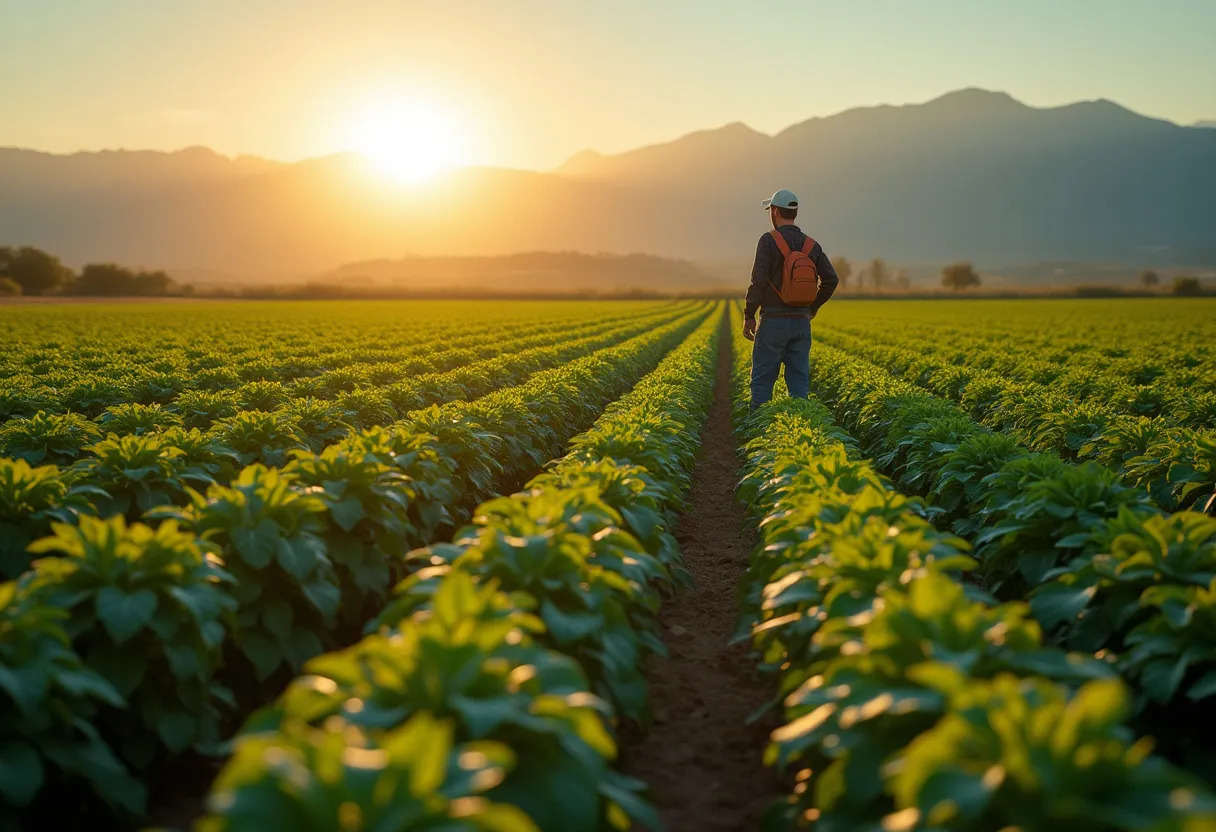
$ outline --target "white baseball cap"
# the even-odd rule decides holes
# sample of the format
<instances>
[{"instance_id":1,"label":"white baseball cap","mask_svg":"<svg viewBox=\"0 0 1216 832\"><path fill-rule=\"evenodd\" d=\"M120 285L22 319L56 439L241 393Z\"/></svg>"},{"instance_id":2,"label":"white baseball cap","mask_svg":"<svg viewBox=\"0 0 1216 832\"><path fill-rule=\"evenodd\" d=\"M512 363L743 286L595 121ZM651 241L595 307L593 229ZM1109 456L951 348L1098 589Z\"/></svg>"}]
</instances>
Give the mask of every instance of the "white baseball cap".
<instances>
[{"instance_id":1,"label":"white baseball cap","mask_svg":"<svg viewBox=\"0 0 1216 832\"><path fill-rule=\"evenodd\" d=\"M798 198L793 192L787 189L779 189L771 197L762 201L762 208L767 209L773 206L781 208L798 208Z\"/></svg>"}]
</instances>

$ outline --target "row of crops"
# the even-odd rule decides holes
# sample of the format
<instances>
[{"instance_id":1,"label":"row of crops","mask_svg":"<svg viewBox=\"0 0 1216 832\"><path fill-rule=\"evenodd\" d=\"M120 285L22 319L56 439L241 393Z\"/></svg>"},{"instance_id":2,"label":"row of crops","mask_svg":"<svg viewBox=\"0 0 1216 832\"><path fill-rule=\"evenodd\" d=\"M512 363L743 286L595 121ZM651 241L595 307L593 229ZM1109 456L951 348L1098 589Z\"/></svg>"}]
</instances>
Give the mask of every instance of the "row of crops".
<instances>
[{"instance_id":1,"label":"row of crops","mask_svg":"<svg viewBox=\"0 0 1216 832\"><path fill-rule=\"evenodd\" d=\"M6 824L106 815L130 827L169 790L192 756L217 753L235 726L289 683L285 694L249 722L213 789L208 829L316 828L573 829L626 828L630 818L650 818L640 785L613 770L615 724L648 719L641 660L661 649L655 617L660 593L683 580L669 519L683 495L709 397L721 309L711 303L595 306L600 316L539 326L550 345L512 348L500 341L480 363L470 347L466 363L411 387L427 400L397 402L377 383L348 392L378 399L384 408L364 421L342 396L306 386L348 355L340 350L298 372L289 401L186 428L180 398L201 391L195 379L166 402L108 404L93 416L73 410L12 416L0 433L0 517L8 582L0 588L0 795ZM330 407L335 421L323 438L291 421L290 406ZM234 418L272 424L249 448L232 441ZM47 430L55 441L29 441L55 420L96 427L102 438ZM158 415L118 433L115 412ZM567 797L554 804L547 796L559 781Z\"/></svg>"},{"instance_id":2,"label":"row of crops","mask_svg":"<svg viewBox=\"0 0 1216 832\"><path fill-rule=\"evenodd\" d=\"M1151 481L1033 440L1057 414L1038 410L1039 426L1023 434L997 416L985 420L974 399L935 395L935 372L961 377L993 359L971 342L977 357L927 369L908 344L887 352L880 344L914 338L916 324L867 308L843 324L817 324L810 402L781 398L753 415L736 411L747 460L741 495L759 525L761 540L747 573L739 637L752 641L763 670L777 680L782 725L774 732L767 759L793 776L792 795L773 812L778 827L812 825L817 829L1193 829L1216 825L1211 710L1216 692L1216 519L1178 506L1204 506L1212 485L1190 450L1176 450ZM736 343L737 401L746 405L747 344ZM1182 420L1159 414L1132 417L1184 430ZM982 379L989 390L1013 375L1002 370ZM1195 368L1212 366L1203 345L1196 347ZM842 334L836 327L864 329L861 335ZM1117 410L1120 397L1100 403ZM1122 349L1136 352L1123 333Z\"/></svg>"},{"instance_id":3,"label":"row of crops","mask_svg":"<svg viewBox=\"0 0 1216 832\"><path fill-rule=\"evenodd\" d=\"M1093 462L1116 473L1122 481L1145 490L1164 509L1203 507L1216 489L1216 348L1206 305L1167 303L1164 309L1145 311L1165 316L1163 322L1128 320L1118 306L1096 304L1090 328L1084 327L1086 306L1074 307L1058 332L1032 317L1038 305L1022 306L1022 324L1036 323L1033 335L1004 319L985 319L982 327L941 326L938 322L898 316L899 326L890 325L896 318L869 310L817 328L816 337L829 355L841 352L892 373L937 396L951 400L971 419L1034 450L1051 453L1071 462Z\"/></svg>"},{"instance_id":4,"label":"row of crops","mask_svg":"<svg viewBox=\"0 0 1216 832\"><path fill-rule=\"evenodd\" d=\"M1005 304L983 327L964 328L933 303L918 322L895 304L843 304L816 325L811 401L778 397L753 415L746 408L750 353L738 306L691 303L419 305L407 316L399 305L314 304L32 309L0 319L0 483L0 598L0 828L134 828L156 820L214 830L602 830L660 826L644 786L617 768L622 725L645 729L651 717L644 666L662 652L660 602L688 582L671 528L688 495L721 347L730 347L743 502L760 538L742 582L739 631L775 691L768 759L788 787L765 825L768 830L1215 829L1216 520L1201 513L1213 486L1201 402L1213 391L1210 323L1162 305L1106 324L1086 316L1104 307ZM1046 335L1036 313L1074 322L1073 334ZM208 796L201 812L189 808L191 788Z\"/></svg>"}]
</instances>

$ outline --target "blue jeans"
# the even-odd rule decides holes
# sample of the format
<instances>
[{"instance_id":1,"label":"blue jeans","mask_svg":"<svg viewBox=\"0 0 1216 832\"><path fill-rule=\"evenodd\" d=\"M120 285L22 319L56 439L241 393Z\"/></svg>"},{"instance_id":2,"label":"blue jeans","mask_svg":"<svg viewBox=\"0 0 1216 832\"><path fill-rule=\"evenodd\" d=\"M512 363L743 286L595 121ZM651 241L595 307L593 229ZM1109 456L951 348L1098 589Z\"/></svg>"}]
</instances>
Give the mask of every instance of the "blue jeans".
<instances>
[{"instance_id":1,"label":"blue jeans","mask_svg":"<svg viewBox=\"0 0 1216 832\"><path fill-rule=\"evenodd\" d=\"M773 389L778 377L781 365L784 364L786 383L790 397L807 398L809 387L809 356L812 340L809 316L794 318L761 318L753 346L751 380L751 410L771 401Z\"/></svg>"}]
</instances>

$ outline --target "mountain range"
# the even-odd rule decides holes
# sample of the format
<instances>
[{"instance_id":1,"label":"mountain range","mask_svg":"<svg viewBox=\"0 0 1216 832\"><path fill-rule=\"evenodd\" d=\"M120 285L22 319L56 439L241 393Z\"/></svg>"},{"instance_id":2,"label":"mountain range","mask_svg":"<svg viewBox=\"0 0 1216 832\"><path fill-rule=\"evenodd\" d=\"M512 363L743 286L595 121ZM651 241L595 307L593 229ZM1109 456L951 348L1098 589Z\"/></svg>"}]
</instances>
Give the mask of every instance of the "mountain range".
<instances>
[{"instance_id":1,"label":"mountain range","mask_svg":"<svg viewBox=\"0 0 1216 832\"><path fill-rule=\"evenodd\" d=\"M189 278L285 278L325 273L343 263L416 255L480 256L533 251L637 252L702 261L748 257L767 224L758 201L780 186L802 195L801 225L831 253L923 265L970 258L983 268L1051 261L1119 262L1133 266L1216 266L1216 131L1147 118L1104 99L1051 108L1032 108L1003 93L967 89L916 105L867 107L801 122L769 136L737 123L618 154L578 153L555 170L540 172L478 167L459 169L431 181L408 186L387 182L354 153L287 164L249 157L228 158L199 147L173 153L126 151L56 155L21 149L0 149L0 245L34 245L56 253L71 264L102 260L169 270Z\"/></svg>"}]
</instances>

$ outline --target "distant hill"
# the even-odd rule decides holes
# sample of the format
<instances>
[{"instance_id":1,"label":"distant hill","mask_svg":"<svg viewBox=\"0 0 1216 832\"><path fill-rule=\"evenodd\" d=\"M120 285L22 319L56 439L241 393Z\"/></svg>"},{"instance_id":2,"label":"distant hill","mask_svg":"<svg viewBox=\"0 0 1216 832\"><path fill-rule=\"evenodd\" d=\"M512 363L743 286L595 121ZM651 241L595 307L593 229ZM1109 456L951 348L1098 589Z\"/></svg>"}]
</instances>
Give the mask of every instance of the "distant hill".
<instances>
[{"instance_id":1,"label":"distant hill","mask_svg":"<svg viewBox=\"0 0 1216 832\"><path fill-rule=\"evenodd\" d=\"M1216 120L1203 120L1195 123L1194 127L1207 128L1216 128Z\"/></svg>"},{"instance_id":2,"label":"distant hill","mask_svg":"<svg viewBox=\"0 0 1216 832\"><path fill-rule=\"evenodd\" d=\"M359 157L347 154L289 164L244 157L230 160L200 148L169 154L124 151L58 156L23 150L0 150L0 244L31 244L56 252L73 265L97 259L188 273L221 273L259 278L316 275L341 263L403 256L478 256L530 251L642 252L700 262L748 258L766 222L757 201L778 187L790 187L804 196L803 225L833 253L923 264L968 257L986 268L1045 261L1098 261L1150 266L1216 265L1216 131L1146 118L1105 100L1044 109L1028 107L1007 95L973 88L917 105L868 107L798 123L770 137L737 123L620 154L579 153L553 172L467 168L420 186L387 185Z\"/></svg>"},{"instance_id":3,"label":"distant hill","mask_svg":"<svg viewBox=\"0 0 1216 832\"><path fill-rule=\"evenodd\" d=\"M381 259L345 265L322 276L318 282L324 284L424 291L508 291L513 293L552 292L566 293L689 292L715 288L725 288L730 285L689 262L646 255L592 255L570 252L535 252L492 257L411 257L399 259Z\"/></svg>"},{"instance_id":4,"label":"distant hill","mask_svg":"<svg viewBox=\"0 0 1216 832\"><path fill-rule=\"evenodd\" d=\"M1142 117L1106 100L1045 109L1030 108L1004 94L966 89L921 105L864 108L802 122L766 139L744 138L737 124L706 133L609 157L577 156L559 170L591 180L674 188L718 214L725 234L753 208L755 193L783 184L803 195L808 228L831 251L925 262L961 257L1008 264L1041 260L1126 260L1145 263L1216 263L1216 241L1209 231L1216 226L1216 133Z\"/></svg>"}]
</instances>

